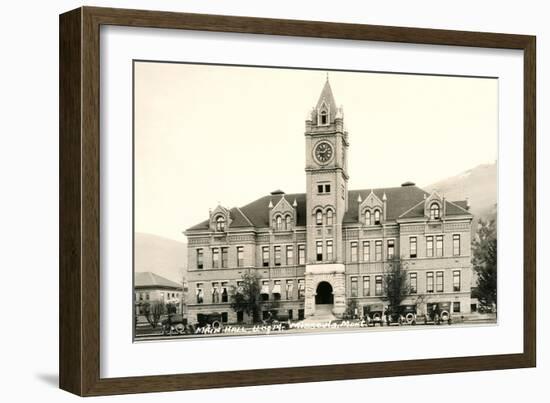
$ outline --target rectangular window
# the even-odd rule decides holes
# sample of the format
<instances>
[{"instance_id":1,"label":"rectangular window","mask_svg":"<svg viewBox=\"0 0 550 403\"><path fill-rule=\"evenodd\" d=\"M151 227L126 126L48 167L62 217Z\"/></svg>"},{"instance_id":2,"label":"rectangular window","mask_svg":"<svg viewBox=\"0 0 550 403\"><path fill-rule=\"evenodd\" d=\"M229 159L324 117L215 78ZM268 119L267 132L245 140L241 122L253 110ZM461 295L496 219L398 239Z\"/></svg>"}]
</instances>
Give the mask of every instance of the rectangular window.
<instances>
[{"instance_id":1,"label":"rectangular window","mask_svg":"<svg viewBox=\"0 0 550 403\"><path fill-rule=\"evenodd\" d=\"M298 320L303 320L305 316L305 310L303 309L298 309Z\"/></svg>"},{"instance_id":2,"label":"rectangular window","mask_svg":"<svg viewBox=\"0 0 550 403\"><path fill-rule=\"evenodd\" d=\"M274 249L274 262L275 266L280 266L281 264L281 246L275 246Z\"/></svg>"},{"instance_id":3,"label":"rectangular window","mask_svg":"<svg viewBox=\"0 0 550 403\"><path fill-rule=\"evenodd\" d=\"M333 259L333 242L332 240L328 240L327 242L326 240L326 253L327 257L325 258L329 261L332 261Z\"/></svg>"},{"instance_id":4,"label":"rectangular window","mask_svg":"<svg viewBox=\"0 0 550 403\"><path fill-rule=\"evenodd\" d=\"M436 273L436 292L443 292L444 290L444 275L443 271L439 271L437 272Z\"/></svg>"},{"instance_id":5,"label":"rectangular window","mask_svg":"<svg viewBox=\"0 0 550 403\"><path fill-rule=\"evenodd\" d=\"M293 311L294 310L290 309L288 311L288 319L291 320L293 319Z\"/></svg>"},{"instance_id":6,"label":"rectangular window","mask_svg":"<svg viewBox=\"0 0 550 403\"><path fill-rule=\"evenodd\" d=\"M300 299L304 299L305 297L305 280L301 279L299 280L298 281L298 298Z\"/></svg>"},{"instance_id":7,"label":"rectangular window","mask_svg":"<svg viewBox=\"0 0 550 403\"><path fill-rule=\"evenodd\" d=\"M202 304L204 300L204 293L202 287L202 283L196 283L196 303L198 304Z\"/></svg>"},{"instance_id":8,"label":"rectangular window","mask_svg":"<svg viewBox=\"0 0 550 403\"><path fill-rule=\"evenodd\" d=\"M433 236L427 236L426 239L426 256L428 257L432 257L434 256L433 251L434 247L433 242Z\"/></svg>"},{"instance_id":9,"label":"rectangular window","mask_svg":"<svg viewBox=\"0 0 550 403\"><path fill-rule=\"evenodd\" d=\"M358 244L356 241L352 241L350 245L351 255L351 262L357 262L358 256Z\"/></svg>"},{"instance_id":10,"label":"rectangular window","mask_svg":"<svg viewBox=\"0 0 550 403\"><path fill-rule=\"evenodd\" d=\"M416 294L417 292L417 273L410 273L409 275L410 289L410 293L412 294Z\"/></svg>"},{"instance_id":11,"label":"rectangular window","mask_svg":"<svg viewBox=\"0 0 550 403\"><path fill-rule=\"evenodd\" d=\"M228 321L228 313L226 312L222 312L221 315L221 319L222 323L227 323Z\"/></svg>"},{"instance_id":12,"label":"rectangular window","mask_svg":"<svg viewBox=\"0 0 550 403\"><path fill-rule=\"evenodd\" d=\"M212 267L214 268L218 268L219 266L219 249L217 248L213 248L212 251Z\"/></svg>"},{"instance_id":13,"label":"rectangular window","mask_svg":"<svg viewBox=\"0 0 550 403\"><path fill-rule=\"evenodd\" d=\"M358 281L357 277L351 277L351 297L358 297Z\"/></svg>"},{"instance_id":14,"label":"rectangular window","mask_svg":"<svg viewBox=\"0 0 550 403\"><path fill-rule=\"evenodd\" d=\"M387 259L392 259L394 258L395 250L395 240L388 240L387 243Z\"/></svg>"},{"instance_id":15,"label":"rectangular window","mask_svg":"<svg viewBox=\"0 0 550 403\"><path fill-rule=\"evenodd\" d=\"M382 261L382 241L380 240L376 241L375 242L375 260L378 261Z\"/></svg>"},{"instance_id":16,"label":"rectangular window","mask_svg":"<svg viewBox=\"0 0 550 403\"><path fill-rule=\"evenodd\" d=\"M363 261L367 262L370 261L370 242L368 241L364 241L363 244Z\"/></svg>"},{"instance_id":17,"label":"rectangular window","mask_svg":"<svg viewBox=\"0 0 550 403\"><path fill-rule=\"evenodd\" d=\"M363 296L370 296L370 276L364 276L363 279Z\"/></svg>"},{"instance_id":18,"label":"rectangular window","mask_svg":"<svg viewBox=\"0 0 550 403\"><path fill-rule=\"evenodd\" d=\"M222 282L221 285L221 302L225 302L224 303L228 302L228 283L226 282Z\"/></svg>"},{"instance_id":19,"label":"rectangular window","mask_svg":"<svg viewBox=\"0 0 550 403\"><path fill-rule=\"evenodd\" d=\"M244 247L240 246L238 246L237 249L237 267L243 267L244 265Z\"/></svg>"},{"instance_id":20,"label":"rectangular window","mask_svg":"<svg viewBox=\"0 0 550 403\"><path fill-rule=\"evenodd\" d=\"M305 245L301 244L302 245L298 245L298 264L302 265L305 264L306 256L305 249Z\"/></svg>"},{"instance_id":21,"label":"rectangular window","mask_svg":"<svg viewBox=\"0 0 550 403\"><path fill-rule=\"evenodd\" d=\"M294 259L293 246L291 245L287 245L286 248L286 264L289 265L294 265Z\"/></svg>"},{"instance_id":22,"label":"rectangular window","mask_svg":"<svg viewBox=\"0 0 550 403\"><path fill-rule=\"evenodd\" d=\"M416 258L417 256L417 237L411 237L409 238L410 258Z\"/></svg>"},{"instance_id":23,"label":"rectangular window","mask_svg":"<svg viewBox=\"0 0 550 403\"><path fill-rule=\"evenodd\" d=\"M244 312L242 311L237 311L237 323L242 323L244 320Z\"/></svg>"},{"instance_id":24,"label":"rectangular window","mask_svg":"<svg viewBox=\"0 0 550 403\"><path fill-rule=\"evenodd\" d=\"M460 302L453 302L453 313L460 313Z\"/></svg>"},{"instance_id":25,"label":"rectangular window","mask_svg":"<svg viewBox=\"0 0 550 403\"><path fill-rule=\"evenodd\" d=\"M457 292L461 290L461 272L458 270L454 271L453 272L453 291Z\"/></svg>"},{"instance_id":26,"label":"rectangular window","mask_svg":"<svg viewBox=\"0 0 550 403\"><path fill-rule=\"evenodd\" d=\"M272 290L272 292L274 300L279 301L281 298L281 291L282 293L281 286L281 281L279 280L275 280L274 282L274 286Z\"/></svg>"},{"instance_id":27,"label":"rectangular window","mask_svg":"<svg viewBox=\"0 0 550 403\"><path fill-rule=\"evenodd\" d=\"M322 261L323 259L323 245L322 241L317 241L316 244L316 260L318 261Z\"/></svg>"},{"instance_id":28,"label":"rectangular window","mask_svg":"<svg viewBox=\"0 0 550 403\"><path fill-rule=\"evenodd\" d=\"M318 191L318 193L323 193L323 185L317 185Z\"/></svg>"},{"instance_id":29,"label":"rectangular window","mask_svg":"<svg viewBox=\"0 0 550 403\"><path fill-rule=\"evenodd\" d=\"M378 296L382 296L383 292L382 293L383 288L382 281L383 280L382 276L376 276L375 279L375 295Z\"/></svg>"},{"instance_id":30,"label":"rectangular window","mask_svg":"<svg viewBox=\"0 0 550 403\"><path fill-rule=\"evenodd\" d=\"M227 268L228 266L228 249L227 247L223 247L222 249L221 247L221 253L222 257L221 261L222 265L222 268Z\"/></svg>"},{"instance_id":31,"label":"rectangular window","mask_svg":"<svg viewBox=\"0 0 550 403\"><path fill-rule=\"evenodd\" d=\"M453 255L455 256L459 256L460 254L460 236L459 234L455 234L454 236L453 234Z\"/></svg>"},{"instance_id":32,"label":"rectangular window","mask_svg":"<svg viewBox=\"0 0 550 403\"><path fill-rule=\"evenodd\" d=\"M220 291L218 287L218 283L217 282L213 282L215 283L212 283L212 303L219 303L220 301Z\"/></svg>"},{"instance_id":33,"label":"rectangular window","mask_svg":"<svg viewBox=\"0 0 550 403\"><path fill-rule=\"evenodd\" d=\"M287 280L286 283L286 298L287 300L291 300L293 297L293 280Z\"/></svg>"},{"instance_id":34,"label":"rectangular window","mask_svg":"<svg viewBox=\"0 0 550 403\"><path fill-rule=\"evenodd\" d=\"M434 273L432 272L427 272L426 275L426 289L427 293L433 293L434 291Z\"/></svg>"},{"instance_id":35,"label":"rectangular window","mask_svg":"<svg viewBox=\"0 0 550 403\"><path fill-rule=\"evenodd\" d=\"M443 235L438 235L436 238L436 256L438 257L442 257L443 255Z\"/></svg>"},{"instance_id":36,"label":"rectangular window","mask_svg":"<svg viewBox=\"0 0 550 403\"><path fill-rule=\"evenodd\" d=\"M196 250L196 261L197 267L198 269L202 269L204 265L203 261L204 255L203 249L202 248Z\"/></svg>"},{"instance_id":37,"label":"rectangular window","mask_svg":"<svg viewBox=\"0 0 550 403\"><path fill-rule=\"evenodd\" d=\"M267 246L263 246L262 249L262 266L264 267L268 267L269 265L269 247Z\"/></svg>"},{"instance_id":38,"label":"rectangular window","mask_svg":"<svg viewBox=\"0 0 550 403\"><path fill-rule=\"evenodd\" d=\"M324 188L325 193L330 193L331 189L331 188L330 184L326 184L325 183Z\"/></svg>"}]
</instances>

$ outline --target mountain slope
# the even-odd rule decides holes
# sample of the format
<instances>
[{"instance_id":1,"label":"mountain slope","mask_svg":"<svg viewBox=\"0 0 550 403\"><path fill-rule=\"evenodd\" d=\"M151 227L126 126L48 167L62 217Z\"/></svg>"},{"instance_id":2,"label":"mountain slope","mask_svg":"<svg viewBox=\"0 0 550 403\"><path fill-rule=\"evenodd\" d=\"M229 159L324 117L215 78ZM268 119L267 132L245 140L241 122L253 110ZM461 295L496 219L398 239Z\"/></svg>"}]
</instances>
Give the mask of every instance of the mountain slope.
<instances>
[{"instance_id":1,"label":"mountain slope","mask_svg":"<svg viewBox=\"0 0 550 403\"><path fill-rule=\"evenodd\" d=\"M150 234L135 232L135 238L134 259L136 272L145 272L149 271L178 283L181 283L187 264L187 244L166 238Z\"/></svg>"},{"instance_id":2,"label":"mountain slope","mask_svg":"<svg viewBox=\"0 0 550 403\"><path fill-rule=\"evenodd\" d=\"M469 197L470 207L470 211L478 218L488 219L496 218L497 188L497 168L496 163L480 165L472 169L455 176L441 180L433 184L424 187L424 189L430 192L435 190L443 196L450 200L463 200Z\"/></svg>"}]
</instances>

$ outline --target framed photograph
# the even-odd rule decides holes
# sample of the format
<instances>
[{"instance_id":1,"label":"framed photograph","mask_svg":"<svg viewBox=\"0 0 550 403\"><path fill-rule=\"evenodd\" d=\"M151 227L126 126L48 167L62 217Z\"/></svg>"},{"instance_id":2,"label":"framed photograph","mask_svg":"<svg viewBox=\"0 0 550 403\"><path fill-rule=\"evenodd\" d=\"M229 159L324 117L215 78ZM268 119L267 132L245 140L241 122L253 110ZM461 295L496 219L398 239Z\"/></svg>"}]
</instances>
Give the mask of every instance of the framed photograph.
<instances>
[{"instance_id":1,"label":"framed photograph","mask_svg":"<svg viewBox=\"0 0 550 403\"><path fill-rule=\"evenodd\" d=\"M536 267L535 36L84 7L60 15L60 387L83 396L533 367L536 362Z\"/></svg>"}]
</instances>

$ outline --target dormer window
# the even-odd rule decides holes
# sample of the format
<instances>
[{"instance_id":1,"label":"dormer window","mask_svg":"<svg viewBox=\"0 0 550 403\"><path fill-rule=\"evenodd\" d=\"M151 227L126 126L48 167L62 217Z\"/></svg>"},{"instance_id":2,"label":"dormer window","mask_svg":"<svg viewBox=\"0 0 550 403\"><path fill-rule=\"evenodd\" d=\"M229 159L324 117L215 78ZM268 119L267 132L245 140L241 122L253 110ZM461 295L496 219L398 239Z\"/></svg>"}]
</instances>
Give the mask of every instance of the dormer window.
<instances>
[{"instance_id":1,"label":"dormer window","mask_svg":"<svg viewBox=\"0 0 550 403\"><path fill-rule=\"evenodd\" d=\"M365 215L365 224L368 225L372 225L371 219L371 217L372 219L370 210L366 210Z\"/></svg>"},{"instance_id":2,"label":"dormer window","mask_svg":"<svg viewBox=\"0 0 550 403\"><path fill-rule=\"evenodd\" d=\"M288 214L285 218L285 228L283 229L287 230L290 230L291 228L291 216L289 215Z\"/></svg>"},{"instance_id":3,"label":"dormer window","mask_svg":"<svg viewBox=\"0 0 550 403\"><path fill-rule=\"evenodd\" d=\"M222 216L218 216L216 219L215 224L216 222L216 231L221 232L225 231L225 218Z\"/></svg>"},{"instance_id":4,"label":"dormer window","mask_svg":"<svg viewBox=\"0 0 550 403\"><path fill-rule=\"evenodd\" d=\"M280 215L276 217L276 224L275 226L276 230L281 230L282 228L282 218Z\"/></svg>"},{"instance_id":5,"label":"dormer window","mask_svg":"<svg viewBox=\"0 0 550 403\"><path fill-rule=\"evenodd\" d=\"M381 221L380 223L380 210L375 210L374 215L374 224L376 225L380 225Z\"/></svg>"},{"instance_id":6,"label":"dormer window","mask_svg":"<svg viewBox=\"0 0 550 403\"><path fill-rule=\"evenodd\" d=\"M434 220L435 219L440 219L440 207L438 203L432 203L430 207L430 219Z\"/></svg>"}]
</instances>

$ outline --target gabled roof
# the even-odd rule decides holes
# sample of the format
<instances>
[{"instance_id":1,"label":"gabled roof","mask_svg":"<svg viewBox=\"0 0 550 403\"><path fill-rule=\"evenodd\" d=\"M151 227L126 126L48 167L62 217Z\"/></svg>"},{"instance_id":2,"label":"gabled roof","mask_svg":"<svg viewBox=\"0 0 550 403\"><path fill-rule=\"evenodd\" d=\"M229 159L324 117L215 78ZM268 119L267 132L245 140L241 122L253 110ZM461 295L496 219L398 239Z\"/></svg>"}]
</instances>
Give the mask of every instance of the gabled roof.
<instances>
[{"instance_id":1,"label":"gabled roof","mask_svg":"<svg viewBox=\"0 0 550 403\"><path fill-rule=\"evenodd\" d=\"M182 289L182 285L158 275L152 272L134 272L134 287L166 288Z\"/></svg>"},{"instance_id":2,"label":"gabled roof","mask_svg":"<svg viewBox=\"0 0 550 403\"><path fill-rule=\"evenodd\" d=\"M427 192L416 186L409 185L400 187L354 190L349 190L348 195L348 209L343 219L344 223L356 223L360 220L358 216L360 203L358 200L359 194L364 201L372 191L381 201L386 194L386 221L394 221L400 218L424 218L424 196L430 196ZM230 210L232 221L229 228L253 227L258 228L269 228L269 204L276 206L283 196L291 205L296 199L297 226L306 226L306 197L305 193L287 194L274 192L274 194L264 196L244 206ZM466 210L467 201L460 201L454 202L446 201L446 215L472 215ZM201 223L190 228L187 230L208 230L210 221L206 220Z\"/></svg>"},{"instance_id":3,"label":"gabled roof","mask_svg":"<svg viewBox=\"0 0 550 403\"><path fill-rule=\"evenodd\" d=\"M396 219L403 213L412 207L420 201L424 199L425 191L416 186L401 186L399 187L373 189L353 190L349 191L349 201L348 210L344 218L344 223L359 222L359 207L358 196L360 195L364 201L371 191L382 201L385 192L386 196L386 221L392 221Z\"/></svg>"},{"instance_id":4,"label":"gabled roof","mask_svg":"<svg viewBox=\"0 0 550 403\"><path fill-rule=\"evenodd\" d=\"M446 200L445 203L445 216L468 215L472 215L467 209L467 201L457 201L451 202ZM424 216L424 199L410 209L405 212L398 217L403 219L410 218L418 218Z\"/></svg>"}]
</instances>

